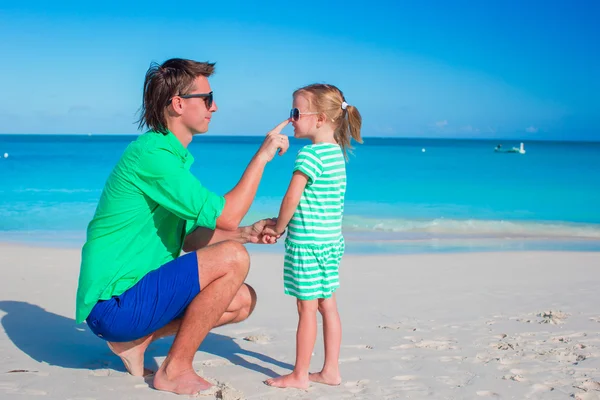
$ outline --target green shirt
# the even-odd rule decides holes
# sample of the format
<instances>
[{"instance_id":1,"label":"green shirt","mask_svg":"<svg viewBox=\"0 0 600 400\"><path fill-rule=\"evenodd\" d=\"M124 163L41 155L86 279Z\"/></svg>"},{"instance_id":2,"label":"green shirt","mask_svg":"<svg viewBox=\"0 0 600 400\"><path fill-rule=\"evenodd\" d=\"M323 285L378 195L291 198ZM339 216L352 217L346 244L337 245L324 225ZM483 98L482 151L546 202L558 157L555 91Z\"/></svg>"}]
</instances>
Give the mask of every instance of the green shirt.
<instances>
[{"instance_id":1,"label":"green shirt","mask_svg":"<svg viewBox=\"0 0 600 400\"><path fill-rule=\"evenodd\" d=\"M207 190L189 170L194 160L191 154L171 132L166 135L150 131L142 135L128 146L118 163L108 178L101 196L94 216L87 229L87 240L83 247L76 306L76 323L85 320L98 300L105 300L122 293L133 286L147 274L180 255L186 232L197 225L214 229L225 204L225 199Z\"/></svg>"},{"instance_id":2,"label":"green shirt","mask_svg":"<svg viewBox=\"0 0 600 400\"><path fill-rule=\"evenodd\" d=\"M303 173L308 176L309 180L303 192L298 206L288 226L288 233L287 240L298 245L317 245L338 242L342 236L342 217L344 206L344 200L346 188L346 177L345 160L340 146L335 144L321 143L322 144L307 145L300 150L297 156L294 169Z\"/></svg>"}]
</instances>

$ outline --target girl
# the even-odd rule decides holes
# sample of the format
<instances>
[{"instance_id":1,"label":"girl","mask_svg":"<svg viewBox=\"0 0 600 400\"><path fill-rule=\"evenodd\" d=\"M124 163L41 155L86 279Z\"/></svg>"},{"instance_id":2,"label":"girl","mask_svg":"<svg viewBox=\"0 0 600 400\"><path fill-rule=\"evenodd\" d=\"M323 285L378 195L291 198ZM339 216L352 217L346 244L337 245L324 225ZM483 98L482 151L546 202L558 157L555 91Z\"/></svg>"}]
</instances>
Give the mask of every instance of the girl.
<instances>
[{"instance_id":1,"label":"girl","mask_svg":"<svg viewBox=\"0 0 600 400\"><path fill-rule=\"evenodd\" d=\"M293 95L293 108L290 115L296 138L309 140L313 143L302 148L297 155L293 175L286 194L282 202L276 226L265 228L264 234L278 238L288 227L288 233L285 243L284 276L284 293L296 297L299 316L295 368L291 374L267 380L268 386L308 388L310 381L339 386L341 380L338 363L341 341L341 324L334 293L339 286L338 267L344 251L344 239L342 235L342 218L346 185L345 161L351 138L360 143L361 116L357 109L346 102L342 93L336 86L324 84L314 84L297 90ZM324 366L319 373L309 374L309 365L317 334L317 310L321 313L323 320L325 355Z\"/></svg>"}]
</instances>

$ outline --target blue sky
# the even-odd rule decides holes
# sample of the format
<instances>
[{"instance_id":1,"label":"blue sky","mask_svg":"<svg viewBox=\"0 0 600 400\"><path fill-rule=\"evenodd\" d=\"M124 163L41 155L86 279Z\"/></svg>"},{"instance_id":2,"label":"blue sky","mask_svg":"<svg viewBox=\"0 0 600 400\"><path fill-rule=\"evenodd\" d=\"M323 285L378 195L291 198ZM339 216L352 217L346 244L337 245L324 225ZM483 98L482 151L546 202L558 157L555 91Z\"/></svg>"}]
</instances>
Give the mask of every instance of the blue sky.
<instances>
[{"instance_id":1,"label":"blue sky","mask_svg":"<svg viewBox=\"0 0 600 400\"><path fill-rule=\"evenodd\" d=\"M60 2L34 1L0 5L0 71L2 83L0 94L0 133L135 133L144 74L151 61L161 62L173 56L217 62L217 72L211 80L219 110L211 123L211 134L261 135L289 114L292 90L313 82L328 82L342 88L349 103L358 107L364 117L363 136L442 137L600 140L600 1L477 1L361 2L350 0L323 2L227 1L207 3L145 2Z\"/></svg>"}]
</instances>

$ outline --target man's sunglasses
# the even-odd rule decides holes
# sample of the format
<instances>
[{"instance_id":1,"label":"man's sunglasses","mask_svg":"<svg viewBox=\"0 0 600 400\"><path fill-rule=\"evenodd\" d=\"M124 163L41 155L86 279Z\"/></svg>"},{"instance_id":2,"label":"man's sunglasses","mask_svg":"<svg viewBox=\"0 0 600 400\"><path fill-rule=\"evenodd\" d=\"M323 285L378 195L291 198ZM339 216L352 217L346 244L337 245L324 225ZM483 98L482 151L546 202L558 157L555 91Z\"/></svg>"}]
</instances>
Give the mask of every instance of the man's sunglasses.
<instances>
[{"instance_id":1,"label":"man's sunglasses","mask_svg":"<svg viewBox=\"0 0 600 400\"><path fill-rule=\"evenodd\" d=\"M301 115L315 115L320 113L318 112L300 112L298 108L292 108L290 112L290 118L294 121L298 121Z\"/></svg>"},{"instance_id":2,"label":"man's sunglasses","mask_svg":"<svg viewBox=\"0 0 600 400\"><path fill-rule=\"evenodd\" d=\"M203 93L193 94L179 95L176 97L180 97L185 99L194 98L203 98L206 104L206 106L209 110L212 107L213 103L213 93L212 91L209 93ZM169 99L167 105L171 104L172 100L173 99Z\"/></svg>"}]
</instances>

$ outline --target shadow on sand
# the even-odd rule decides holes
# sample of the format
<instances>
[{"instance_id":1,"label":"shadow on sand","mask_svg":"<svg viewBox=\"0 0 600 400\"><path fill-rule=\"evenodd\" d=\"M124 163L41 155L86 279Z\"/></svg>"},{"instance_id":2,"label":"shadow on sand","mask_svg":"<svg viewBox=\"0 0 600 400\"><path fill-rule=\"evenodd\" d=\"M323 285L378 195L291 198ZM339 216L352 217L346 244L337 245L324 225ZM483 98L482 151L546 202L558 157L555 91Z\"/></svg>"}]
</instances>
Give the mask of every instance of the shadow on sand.
<instances>
[{"instance_id":1,"label":"shadow on sand","mask_svg":"<svg viewBox=\"0 0 600 400\"><path fill-rule=\"evenodd\" d=\"M95 369L112 368L122 372L126 371L119 359L109 350L104 341L96 337L84 324L76 325L73 319L49 312L36 305L18 301L0 301L0 309L5 313L0 322L8 337L18 348L34 360L63 368L84 369ZM210 332L200 347L200 351L227 359L233 364L273 377L279 375L269 368L248 361L240 356L247 356L286 369L293 369L293 365L280 362L268 356L241 348L235 340L228 336ZM149 348L146 354L146 367L155 370L159 367L153 357L162 357L166 356L172 342L172 338L156 340Z\"/></svg>"}]
</instances>

